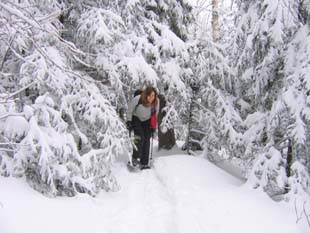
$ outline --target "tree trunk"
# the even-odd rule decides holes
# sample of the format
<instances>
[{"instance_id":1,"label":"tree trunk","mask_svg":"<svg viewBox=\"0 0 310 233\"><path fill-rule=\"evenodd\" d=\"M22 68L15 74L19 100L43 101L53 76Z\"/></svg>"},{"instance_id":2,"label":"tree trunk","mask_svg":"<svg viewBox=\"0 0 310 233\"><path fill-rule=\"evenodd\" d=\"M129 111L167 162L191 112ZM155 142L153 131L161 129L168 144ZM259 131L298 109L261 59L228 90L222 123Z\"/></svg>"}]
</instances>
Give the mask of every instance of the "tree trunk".
<instances>
[{"instance_id":1,"label":"tree trunk","mask_svg":"<svg viewBox=\"0 0 310 233\"><path fill-rule=\"evenodd\" d=\"M291 175L291 166L293 159L292 150L292 146L291 139L289 139L288 144L287 158L285 159L287 160L286 163L286 173L287 177L290 177Z\"/></svg>"},{"instance_id":2,"label":"tree trunk","mask_svg":"<svg viewBox=\"0 0 310 233\"><path fill-rule=\"evenodd\" d=\"M293 160L293 156L292 147L291 139L289 139L288 142L287 154L286 161L286 173L287 177L290 177L291 175L291 165ZM289 183L286 183L285 188L285 193L288 193L290 191L290 187Z\"/></svg>"},{"instance_id":3,"label":"tree trunk","mask_svg":"<svg viewBox=\"0 0 310 233\"><path fill-rule=\"evenodd\" d=\"M166 101L163 95L159 95L160 105L160 107L158 117L158 138L159 142L158 146L158 150L163 149L165 149L170 150L175 144L176 146L176 141L174 131L174 129L170 129L165 133L162 132L159 126L161 125L163 117L165 116L165 112L161 110L166 106Z\"/></svg>"},{"instance_id":4,"label":"tree trunk","mask_svg":"<svg viewBox=\"0 0 310 233\"><path fill-rule=\"evenodd\" d=\"M219 37L219 19L218 10L219 0L212 0L212 32L213 40L214 42L218 41Z\"/></svg>"}]
</instances>

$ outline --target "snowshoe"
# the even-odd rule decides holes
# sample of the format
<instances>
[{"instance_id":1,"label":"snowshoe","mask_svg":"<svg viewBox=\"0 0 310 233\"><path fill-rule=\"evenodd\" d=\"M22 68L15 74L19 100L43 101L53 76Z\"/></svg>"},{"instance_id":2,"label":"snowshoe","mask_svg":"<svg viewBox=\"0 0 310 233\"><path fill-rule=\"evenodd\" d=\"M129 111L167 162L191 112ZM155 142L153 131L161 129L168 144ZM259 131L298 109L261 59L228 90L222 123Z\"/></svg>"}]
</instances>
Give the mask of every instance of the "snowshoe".
<instances>
[{"instance_id":1,"label":"snowshoe","mask_svg":"<svg viewBox=\"0 0 310 233\"><path fill-rule=\"evenodd\" d=\"M139 169L143 170L147 169L151 169L152 168L148 165L141 165L141 168Z\"/></svg>"},{"instance_id":2,"label":"snowshoe","mask_svg":"<svg viewBox=\"0 0 310 233\"><path fill-rule=\"evenodd\" d=\"M140 165L138 160L136 159L132 159L132 161L128 161L127 166L129 171L139 171L140 169Z\"/></svg>"}]
</instances>

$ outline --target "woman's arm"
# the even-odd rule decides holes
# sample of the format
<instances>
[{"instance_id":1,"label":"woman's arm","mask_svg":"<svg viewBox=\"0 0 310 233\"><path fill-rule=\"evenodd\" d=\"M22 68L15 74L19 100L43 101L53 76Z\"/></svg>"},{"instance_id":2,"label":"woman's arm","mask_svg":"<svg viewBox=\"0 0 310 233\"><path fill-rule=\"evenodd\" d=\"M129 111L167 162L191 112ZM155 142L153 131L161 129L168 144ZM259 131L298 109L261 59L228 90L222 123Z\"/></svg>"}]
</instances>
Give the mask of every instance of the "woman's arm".
<instances>
[{"instance_id":1,"label":"woman's arm","mask_svg":"<svg viewBox=\"0 0 310 233\"><path fill-rule=\"evenodd\" d=\"M140 95L138 95L134 97L128 105L127 116L127 121L132 121L132 117L133 113L135 110L137 105L138 105L140 97Z\"/></svg>"}]
</instances>

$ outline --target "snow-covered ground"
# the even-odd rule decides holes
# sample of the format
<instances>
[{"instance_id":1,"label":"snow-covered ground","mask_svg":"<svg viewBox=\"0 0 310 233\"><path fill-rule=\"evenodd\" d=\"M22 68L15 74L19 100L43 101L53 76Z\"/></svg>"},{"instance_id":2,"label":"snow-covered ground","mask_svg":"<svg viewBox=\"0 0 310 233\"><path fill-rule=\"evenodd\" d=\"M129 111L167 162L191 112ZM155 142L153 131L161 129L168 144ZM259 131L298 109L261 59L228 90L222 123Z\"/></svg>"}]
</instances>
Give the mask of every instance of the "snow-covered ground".
<instances>
[{"instance_id":1,"label":"snow-covered ground","mask_svg":"<svg viewBox=\"0 0 310 233\"><path fill-rule=\"evenodd\" d=\"M166 152L154 153L154 169L131 173L126 169L126 165L120 161L115 164L114 171L121 186L120 192L110 193L102 192L96 199L86 195L81 195L71 198L60 197L53 199L45 197L33 190L22 180L0 177L0 233L263 233L304 233L310 229L296 225L295 212L284 203L278 203L274 202L264 194L254 191L243 185L242 181L232 176L200 157L188 156L180 153L168 156Z\"/></svg>"}]
</instances>

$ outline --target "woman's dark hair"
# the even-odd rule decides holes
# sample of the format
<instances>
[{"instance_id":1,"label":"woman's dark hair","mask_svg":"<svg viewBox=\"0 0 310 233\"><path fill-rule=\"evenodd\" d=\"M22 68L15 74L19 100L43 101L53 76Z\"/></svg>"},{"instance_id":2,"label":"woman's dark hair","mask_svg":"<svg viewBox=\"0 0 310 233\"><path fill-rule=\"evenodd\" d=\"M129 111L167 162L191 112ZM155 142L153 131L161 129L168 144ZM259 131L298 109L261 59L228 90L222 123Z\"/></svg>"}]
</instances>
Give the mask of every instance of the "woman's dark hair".
<instances>
[{"instance_id":1,"label":"woman's dark hair","mask_svg":"<svg viewBox=\"0 0 310 233\"><path fill-rule=\"evenodd\" d=\"M141 94L141 100L143 105L146 106L149 104L147 100L147 97L151 95L154 91L155 96L154 101L150 104L154 107L156 107L158 102L158 98L157 100L158 94L155 88L151 86L149 86L145 88Z\"/></svg>"}]
</instances>

